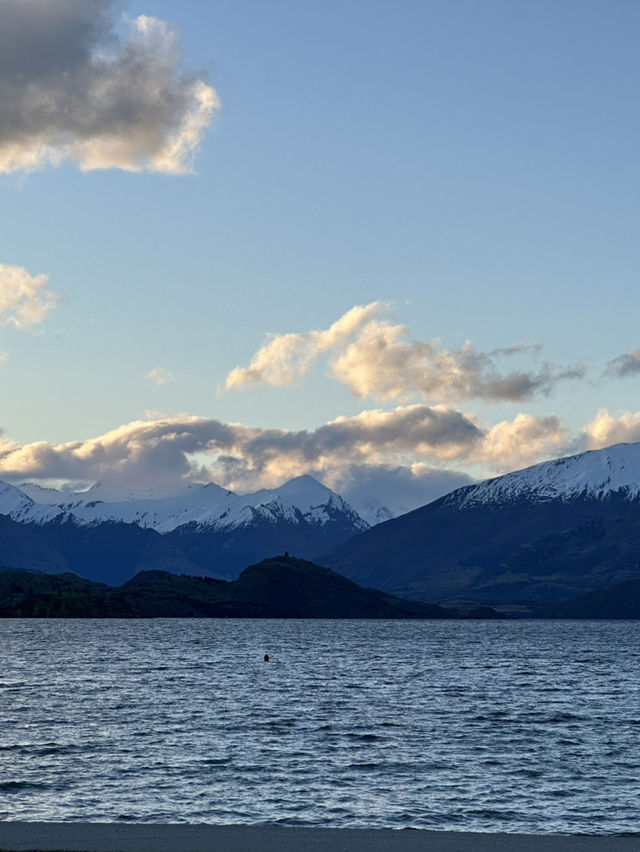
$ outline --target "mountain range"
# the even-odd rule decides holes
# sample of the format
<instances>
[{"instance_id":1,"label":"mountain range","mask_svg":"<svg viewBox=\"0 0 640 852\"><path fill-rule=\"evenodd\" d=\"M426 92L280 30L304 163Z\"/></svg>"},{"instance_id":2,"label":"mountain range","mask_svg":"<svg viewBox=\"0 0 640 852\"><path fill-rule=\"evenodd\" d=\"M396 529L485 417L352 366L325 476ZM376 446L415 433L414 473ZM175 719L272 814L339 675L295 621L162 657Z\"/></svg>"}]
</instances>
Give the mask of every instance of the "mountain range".
<instances>
[{"instance_id":1,"label":"mountain range","mask_svg":"<svg viewBox=\"0 0 640 852\"><path fill-rule=\"evenodd\" d=\"M150 490L113 501L100 484L84 492L70 494L33 485L15 486L0 482L0 565L50 573L69 571L89 579L117 585L134 576L138 571L153 569L231 579L251 563L271 553L288 551L309 559L368 528L368 524L337 494L309 476L300 476L275 489L239 495L213 484L186 486L180 493L166 496Z\"/></svg>"},{"instance_id":2,"label":"mountain range","mask_svg":"<svg viewBox=\"0 0 640 852\"><path fill-rule=\"evenodd\" d=\"M409 599L465 609L486 605L529 614L559 614L564 603L594 593L576 607L597 607L607 589L631 589L626 584L640 580L640 444L621 444L545 463L457 489L428 505L371 527L339 495L307 476L297 478L276 489L240 496L213 484L186 486L179 494L167 495L156 490L130 494L116 501L102 485L74 495L30 485L19 487L0 482L0 567L55 574L67 571L117 587L141 571L156 570L222 579L235 579L245 567L273 553L287 552L322 564L361 585ZM614 592L607 598L610 611L630 611L614 602L625 592Z\"/></svg>"},{"instance_id":3,"label":"mountain range","mask_svg":"<svg viewBox=\"0 0 640 852\"><path fill-rule=\"evenodd\" d=\"M260 519L274 525L283 521L296 525L306 524L324 528L338 518L349 521L358 532L369 526L341 497L310 476L300 476L273 490L263 489L254 493L240 495L214 484L191 484L168 496L149 488L140 493L132 492L124 499L109 499L101 482L84 492L64 492L31 484L18 487L0 482L0 512L19 522L43 524L53 520L60 521L72 520L77 526L108 522L134 523L140 527L167 533L185 525L219 531L248 527Z\"/></svg>"}]
</instances>

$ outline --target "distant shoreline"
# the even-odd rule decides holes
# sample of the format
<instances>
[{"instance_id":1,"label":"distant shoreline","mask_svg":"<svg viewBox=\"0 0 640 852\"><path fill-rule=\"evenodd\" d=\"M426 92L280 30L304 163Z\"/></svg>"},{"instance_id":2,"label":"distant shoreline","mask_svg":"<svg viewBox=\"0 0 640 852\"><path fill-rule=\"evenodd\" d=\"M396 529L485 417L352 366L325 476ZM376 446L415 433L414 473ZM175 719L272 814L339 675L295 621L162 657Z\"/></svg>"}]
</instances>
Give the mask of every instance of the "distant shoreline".
<instances>
[{"instance_id":1,"label":"distant shoreline","mask_svg":"<svg viewBox=\"0 0 640 852\"><path fill-rule=\"evenodd\" d=\"M184 824L54 823L0 822L0 852L146 852L243 852L378 852L601 852L630 852L640 850L640 836L562 835L531 835L496 833L442 832L423 830L366 829L259 826Z\"/></svg>"}]
</instances>

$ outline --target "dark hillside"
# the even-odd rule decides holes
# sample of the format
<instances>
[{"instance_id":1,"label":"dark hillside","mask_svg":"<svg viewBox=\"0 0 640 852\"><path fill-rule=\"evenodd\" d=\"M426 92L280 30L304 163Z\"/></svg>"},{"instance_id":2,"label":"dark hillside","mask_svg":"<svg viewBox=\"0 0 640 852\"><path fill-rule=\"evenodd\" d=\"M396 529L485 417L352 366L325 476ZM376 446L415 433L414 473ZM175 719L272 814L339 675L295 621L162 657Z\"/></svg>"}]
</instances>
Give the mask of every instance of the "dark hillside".
<instances>
[{"instance_id":1,"label":"dark hillside","mask_svg":"<svg viewBox=\"0 0 640 852\"><path fill-rule=\"evenodd\" d=\"M76 577L72 574L40 575L17 571L0 572L0 614L4 617L234 617L283 618L351 618L400 619L455 618L457 613L435 606L398 599L380 592L362 588L330 570L299 559L284 556L271 558L246 569L236 581L226 582L204 577L181 576L161 571L143 571L116 589ZM485 613L485 617L495 617L495 613Z\"/></svg>"},{"instance_id":2,"label":"dark hillside","mask_svg":"<svg viewBox=\"0 0 640 852\"><path fill-rule=\"evenodd\" d=\"M478 505L460 508L444 498L408 514L376 526L321 557L323 563L359 583L413 598L436 601L451 597L465 596L491 604L519 601L558 601L637 576L640 572L640 508L637 503L615 499L534 502L522 499L506 504Z\"/></svg>"}]
</instances>

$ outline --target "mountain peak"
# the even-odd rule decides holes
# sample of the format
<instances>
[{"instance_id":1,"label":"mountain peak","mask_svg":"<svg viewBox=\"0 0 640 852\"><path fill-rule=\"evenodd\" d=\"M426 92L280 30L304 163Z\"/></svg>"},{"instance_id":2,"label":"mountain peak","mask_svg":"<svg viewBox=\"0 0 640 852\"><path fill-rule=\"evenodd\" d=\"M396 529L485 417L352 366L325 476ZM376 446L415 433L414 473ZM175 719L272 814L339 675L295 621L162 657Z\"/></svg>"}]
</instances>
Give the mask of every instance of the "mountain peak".
<instances>
[{"instance_id":1,"label":"mountain peak","mask_svg":"<svg viewBox=\"0 0 640 852\"><path fill-rule=\"evenodd\" d=\"M460 508L487 503L502 503L525 499L540 502L552 500L568 501L581 497L596 499L607 499L615 494L630 500L640 497L640 443L621 443L597 450L590 450L574 455L542 463L454 491L442 499L449 505L455 505Z\"/></svg>"},{"instance_id":2,"label":"mountain peak","mask_svg":"<svg viewBox=\"0 0 640 852\"><path fill-rule=\"evenodd\" d=\"M312 500L322 500L326 502L327 498L333 496L338 496L332 491L310 475L305 474L289 480L277 488L272 490L284 499L294 499L302 497Z\"/></svg>"}]
</instances>

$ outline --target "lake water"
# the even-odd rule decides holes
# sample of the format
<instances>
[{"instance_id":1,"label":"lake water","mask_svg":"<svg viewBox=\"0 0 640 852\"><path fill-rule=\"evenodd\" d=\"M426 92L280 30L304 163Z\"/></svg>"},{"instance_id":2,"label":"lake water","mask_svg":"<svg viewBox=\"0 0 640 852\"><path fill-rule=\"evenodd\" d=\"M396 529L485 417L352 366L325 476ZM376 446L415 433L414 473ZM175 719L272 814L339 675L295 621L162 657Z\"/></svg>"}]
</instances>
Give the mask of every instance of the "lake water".
<instances>
[{"instance_id":1,"label":"lake water","mask_svg":"<svg viewBox=\"0 0 640 852\"><path fill-rule=\"evenodd\" d=\"M0 820L169 821L567 833L640 833L640 622L428 622L233 620L166 620L5 620L0 623Z\"/></svg>"}]
</instances>

